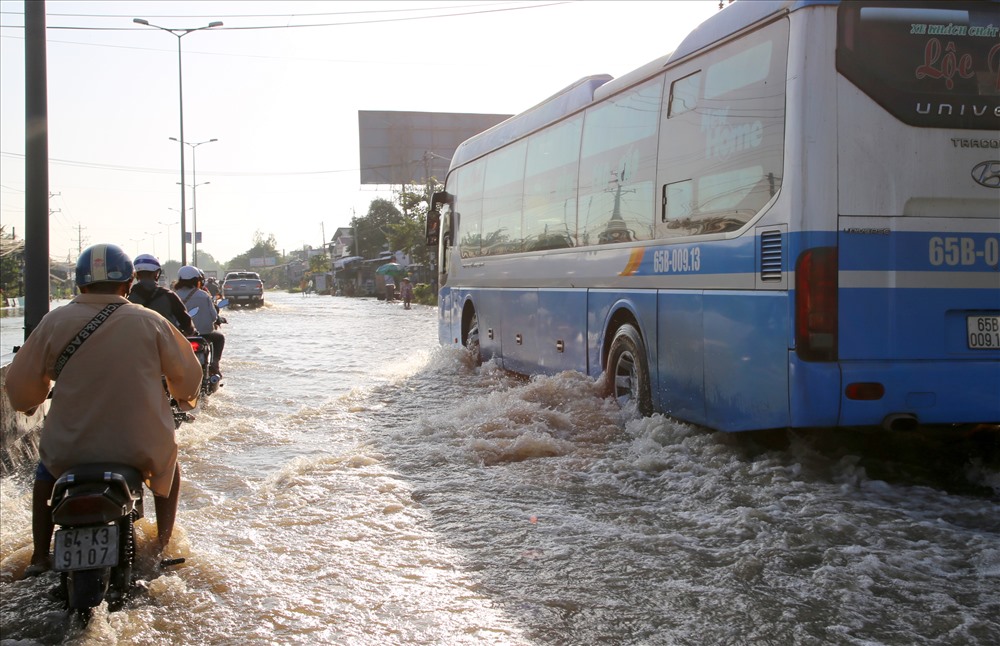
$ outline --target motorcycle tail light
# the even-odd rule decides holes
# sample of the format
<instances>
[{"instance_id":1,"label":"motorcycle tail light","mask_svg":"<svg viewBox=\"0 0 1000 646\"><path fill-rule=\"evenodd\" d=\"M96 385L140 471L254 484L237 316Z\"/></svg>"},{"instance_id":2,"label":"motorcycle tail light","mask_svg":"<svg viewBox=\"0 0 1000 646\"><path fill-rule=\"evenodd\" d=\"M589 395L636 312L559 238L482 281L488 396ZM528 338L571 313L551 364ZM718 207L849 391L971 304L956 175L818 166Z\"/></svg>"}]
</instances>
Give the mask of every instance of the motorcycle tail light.
<instances>
[{"instance_id":1,"label":"motorcycle tail light","mask_svg":"<svg viewBox=\"0 0 1000 646\"><path fill-rule=\"evenodd\" d=\"M88 494L84 495L67 496L57 503L53 511L53 520L59 525L80 525L112 522L124 515L126 511L122 505L102 494Z\"/></svg>"},{"instance_id":2,"label":"motorcycle tail light","mask_svg":"<svg viewBox=\"0 0 1000 646\"><path fill-rule=\"evenodd\" d=\"M201 349L201 343L198 341L191 340L193 341L190 341L192 349L195 353L199 352Z\"/></svg>"}]
</instances>

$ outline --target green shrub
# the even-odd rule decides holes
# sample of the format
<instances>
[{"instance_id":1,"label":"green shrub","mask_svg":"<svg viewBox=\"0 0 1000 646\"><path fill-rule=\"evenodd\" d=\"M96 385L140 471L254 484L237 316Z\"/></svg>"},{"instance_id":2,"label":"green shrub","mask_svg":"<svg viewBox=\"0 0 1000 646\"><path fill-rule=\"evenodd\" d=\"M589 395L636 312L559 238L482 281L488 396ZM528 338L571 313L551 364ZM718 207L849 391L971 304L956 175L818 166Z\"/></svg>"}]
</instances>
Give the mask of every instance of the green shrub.
<instances>
[{"instance_id":1,"label":"green shrub","mask_svg":"<svg viewBox=\"0 0 1000 646\"><path fill-rule=\"evenodd\" d=\"M431 289L430 285L423 283L417 283L414 288L414 302L426 305L437 305L437 298Z\"/></svg>"}]
</instances>

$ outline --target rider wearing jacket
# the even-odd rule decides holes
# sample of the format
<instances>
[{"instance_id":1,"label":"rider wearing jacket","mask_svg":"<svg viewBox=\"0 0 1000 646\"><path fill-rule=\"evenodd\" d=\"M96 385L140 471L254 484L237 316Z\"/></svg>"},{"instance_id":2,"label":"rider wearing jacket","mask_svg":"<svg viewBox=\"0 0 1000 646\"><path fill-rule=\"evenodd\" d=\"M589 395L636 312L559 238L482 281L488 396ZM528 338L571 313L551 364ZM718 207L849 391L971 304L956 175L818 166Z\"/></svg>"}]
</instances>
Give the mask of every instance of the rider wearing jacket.
<instances>
[{"instance_id":1,"label":"rider wearing jacket","mask_svg":"<svg viewBox=\"0 0 1000 646\"><path fill-rule=\"evenodd\" d=\"M178 272L178 279L174 285L177 295L190 313L196 306L199 310L191 317L199 335L203 337L212 344L214 361L210 366L210 373L214 375L221 375L219 364L225 344L225 336L216 329L221 322L218 311L214 301L207 291L202 288L204 284L204 274L197 267L186 265L180 268Z\"/></svg>"},{"instance_id":2,"label":"rider wearing jacket","mask_svg":"<svg viewBox=\"0 0 1000 646\"><path fill-rule=\"evenodd\" d=\"M56 479L68 468L90 463L120 462L141 470L153 494L160 547L165 547L171 536L179 498L180 476L173 418L162 381L175 399L195 405L201 385L203 371L186 338L159 314L125 300L133 277L133 263L120 247L109 244L97 244L83 251L76 264L76 281L81 293L68 304L46 314L21 346L8 367L5 386L14 410L29 412L41 405L52 391L51 403L40 435L38 464L32 498L32 530L34 551L26 575L36 575L52 567L49 548L54 527L47 503Z\"/></svg>"},{"instance_id":3,"label":"rider wearing jacket","mask_svg":"<svg viewBox=\"0 0 1000 646\"><path fill-rule=\"evenodd\" d=\"M190 316L184 304L175 292L158 284L162 271L160 263L156 257L149 254L141 254L135 258L134 263L136 281L133 285L128 296L129 301L142 305L160 314L187 336L193 336L197 333Z\"/></svg>"}]
</instances>

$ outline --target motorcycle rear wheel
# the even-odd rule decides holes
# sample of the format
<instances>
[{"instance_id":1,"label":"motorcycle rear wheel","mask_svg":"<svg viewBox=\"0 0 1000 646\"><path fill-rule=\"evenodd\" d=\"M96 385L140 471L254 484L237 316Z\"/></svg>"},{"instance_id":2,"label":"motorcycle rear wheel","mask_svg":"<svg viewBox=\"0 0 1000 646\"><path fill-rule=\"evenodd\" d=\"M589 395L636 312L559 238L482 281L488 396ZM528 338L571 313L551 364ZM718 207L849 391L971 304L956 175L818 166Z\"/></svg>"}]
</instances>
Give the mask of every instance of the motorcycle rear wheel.
<instances>
[{"instance_id":1,"label":"motorcycle rear wheel","mask_svg":"<svg viewBox=\"0 0 1000 646\"><path fill-rule=\"evenodd\" d=\"M133 584L132 572L136 551L135 547L134 512L119 522L119 529L122 539L119 546L119 565L111 569L109 587L107 593L108 609L113 611L118 610L127 602L131 595Z\"/></svg>"},{"instance_id":2,"label":"motorcycle rear wheel","mask_svg":"<svg viewBox=\"0 0 1000 646\"><path fill-rule=\"evenodd\" d=\"M104 598L109 585L109 568L81 570L68 573L66 580L67 592L67 605L70 610L76 612L79 616L89 618L89 614L93 607L99 605Z\"/></svg>"}]
</instances>

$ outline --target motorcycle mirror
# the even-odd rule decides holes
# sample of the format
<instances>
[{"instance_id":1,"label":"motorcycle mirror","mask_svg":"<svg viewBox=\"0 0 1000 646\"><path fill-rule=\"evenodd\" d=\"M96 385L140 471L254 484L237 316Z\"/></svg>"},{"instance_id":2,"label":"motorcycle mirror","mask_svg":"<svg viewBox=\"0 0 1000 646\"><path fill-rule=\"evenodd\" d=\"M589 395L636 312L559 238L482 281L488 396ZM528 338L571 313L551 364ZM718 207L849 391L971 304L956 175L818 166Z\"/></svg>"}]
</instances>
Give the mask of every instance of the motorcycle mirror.
<instances>
[{"instance_id":1,"label":"motorcycle mirror","mask_svg":"<svg viewBox=\"0 0 1000 646\"><path fill-rule=\"evenodd\" d=\"M201 307L197 306L192 308L188 311L189 316L194 316L199 312L200 308Z\"/></svg>"},{"instance_id":2,"label":"motorcycle mirror","mask_svg":"<svg viewBox=\"0 0 1000 646\"><path fill-rule=\"evenodd\" d=\"M217 307L220 309L225 308L229 303L229 299L227 299L223 298L217 302Z\"/></svg>"}]
</instances>

